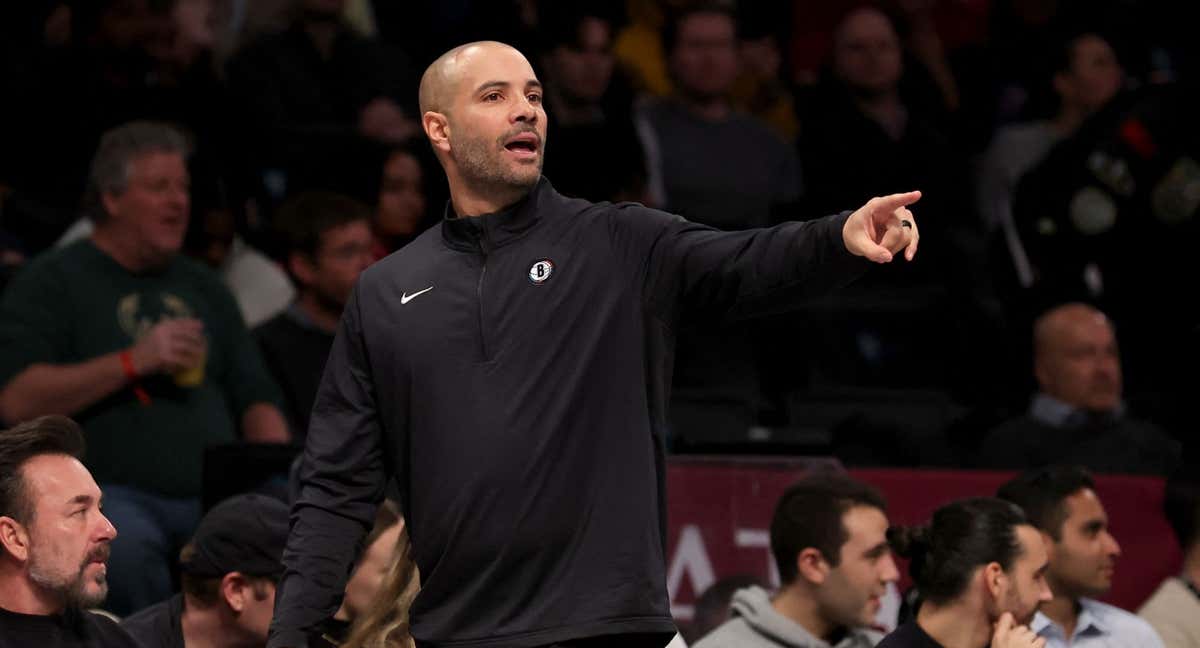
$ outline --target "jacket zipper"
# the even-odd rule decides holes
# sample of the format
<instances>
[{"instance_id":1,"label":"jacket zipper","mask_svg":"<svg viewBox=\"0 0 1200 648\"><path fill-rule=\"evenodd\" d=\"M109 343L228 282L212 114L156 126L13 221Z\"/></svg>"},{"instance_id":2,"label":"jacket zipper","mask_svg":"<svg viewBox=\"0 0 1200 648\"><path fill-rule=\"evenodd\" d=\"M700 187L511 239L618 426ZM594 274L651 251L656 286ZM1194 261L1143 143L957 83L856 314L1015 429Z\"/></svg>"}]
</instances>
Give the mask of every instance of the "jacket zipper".
<instances>
[{"instance_id":1,"label":"jacket zipper","mask_svg":"<svg viewBox=\"0 0 1200 648\"><path fill-rule=\"evenodd\" d=\"M479 341L481 357L485 362L490 360L486 338L483 286L487 268L487 261L490 250L490 242L488 238L486 220L480 218L480 236L479 243L482 263L479 278L477 284L477 292L479 324Z\"/></svg>"}]
</instances>

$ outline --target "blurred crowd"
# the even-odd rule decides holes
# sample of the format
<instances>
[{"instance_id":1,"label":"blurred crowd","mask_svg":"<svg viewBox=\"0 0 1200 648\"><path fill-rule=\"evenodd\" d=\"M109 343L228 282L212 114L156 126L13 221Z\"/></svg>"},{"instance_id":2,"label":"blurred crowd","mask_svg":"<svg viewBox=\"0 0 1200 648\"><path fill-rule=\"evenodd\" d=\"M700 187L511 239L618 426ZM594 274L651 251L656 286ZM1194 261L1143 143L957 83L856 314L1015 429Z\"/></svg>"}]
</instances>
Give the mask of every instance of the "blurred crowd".
<instances>
[{"instance_id":1,"label":"blurred crowd","mask_svg":"<svg viewBox=\"0 0 1200 648\"><path fill-rule=\"evenodd\" d=\"M726 230L760 227L854 208L873 196L919 188L920 252L914 262L883 265L837 296L812 300L798 312L751 320L707 321L677 332L669 446L676 452L779 452L832 455L849 465L944 466L1023 469L1063 461L1096 471L1166 476L1190 464L1200 309L1187 295L1198 277L1192 257L1200 198L1194 55L1182 4L1146 0L963 0L692 2L681 0L539 1L227 0L29 0L0 7L0 267L0 420L10 425L48 414L72 415L88 430L88 467L103 490L114 525L112 610L124 615L165 599L176 588L174 558L221 495L251 489L283 496L342 310L359 273L441 220L448 192L422 132L416 90L421 71L450 46L485 38L511 43L527 55L544 84L549 125L544 175L562 193L595 201L636 201Z\"/></svg>"},{"instance_id":2,"label":"blurred crowd","mask_svg":"<svg viewBox=\"0 0 1200 648\"><path fill-rule=\"evenodd\" d=\"M925 193L917 211L925 241L916 262L877 270L848 291L795 313L751 321L711 321L679 332L672 413L677 450L777 449L837 454L852 462L908 465L971 464L985 433L1029 409L1038 391L1066 401L1034 368L1034 321L1052 307L1079 302L1104 312L1120 348L1115 367L1076 367L1077 388L1115 393L1115 419L1139 418L1181 443L1187 440L1197 313L1184 292L1192 279L1189 244L1200 188L1191 127L1192 51L1172 4L1039 0L697 3L670 0L587 2L373 2L366 0L109 0L93 2L27 2L4 8L1 75L10 91L0 110L0 281L7 283L35 256L89 235L102 206L90 164L104 131L135 120L170 125L185 139L184 252L220 274L247 326L255 328L286 401L294 434L302 437L310 380L292 371L306 359L278 351L306 338L295 327L329 330L356 270L403 245L441 217L447 191L423 139L416 106L416 79L433 57L458 43L490 37L525 50L546 85L550 124L545 175L564 193L594 200L634 200L728 230L812 218L859 204L870 196L918 188ZM340 261L318 250L315 235L293 231L360 214ZM1063 340L1086 343L1067 326Z\"/></svg>"}]
</instances>

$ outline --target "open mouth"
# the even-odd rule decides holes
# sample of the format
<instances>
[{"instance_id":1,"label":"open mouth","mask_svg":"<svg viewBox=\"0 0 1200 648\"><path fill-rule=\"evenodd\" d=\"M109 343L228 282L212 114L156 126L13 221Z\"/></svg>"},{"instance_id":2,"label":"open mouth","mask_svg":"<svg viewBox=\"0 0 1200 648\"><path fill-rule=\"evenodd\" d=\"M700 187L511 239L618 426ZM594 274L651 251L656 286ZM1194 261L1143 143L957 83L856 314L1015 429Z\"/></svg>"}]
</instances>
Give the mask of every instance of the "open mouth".
<instances>
[{"instance_id":1,"label":"open mouth","mask_svg":"<svg viewBox=\"0 0 1200 648\"><path fill-rule=\"evenodd\" d=\"M529 157L536 156L539 152L540 137L533 133L523 133L508 140L504 145L505 149L522 157Z\"/></svg>"}]
</instances>

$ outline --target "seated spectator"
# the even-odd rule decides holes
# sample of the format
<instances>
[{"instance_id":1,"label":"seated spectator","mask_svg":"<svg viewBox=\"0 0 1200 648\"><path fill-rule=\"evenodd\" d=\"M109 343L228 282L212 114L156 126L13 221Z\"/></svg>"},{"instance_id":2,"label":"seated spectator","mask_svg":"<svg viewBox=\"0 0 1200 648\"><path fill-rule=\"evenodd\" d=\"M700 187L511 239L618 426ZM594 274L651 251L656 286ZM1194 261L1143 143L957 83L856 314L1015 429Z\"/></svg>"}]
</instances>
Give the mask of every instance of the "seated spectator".
<instances>
[{"instance_id":1,"label":"seated spectator","mask_svg":"<svg viewBox=\"0 0 1200 648\"><path fill-rule=\"evenodd\" d=\"M761 227L781 218L795 218L794 208L800 194L798 167L792 148L765 125L733 108L730 95L738 73L736 18L728 8L713 2L684 8L668 17L663 30L663 41L676 91L673 96L648 103L641 108L639 118L651 133L645 145L648 152L651 193L658 204L693 221L727 230ZM760 423L769 407L758 357L770 346L750 324L735 324L716 316L704 319L704 325L682 329L677 337L670 417L679 437L702 431L708 438L744 439L747 429Z\"/></svg>"},{"instance_id":2,"label":"seated spectator","mask_svg":"<svg viewBox=\"0 0 1200 648\"><path fill-rule=\"evenodd\" d=\"M1167 481L1164 500L1164 513L1183 551L1184 562L1181 574L1165 579L1137 613L1157 631L1166 648L1200 648L1200 482L1191 474L1177 474Z\"/></svg>"},{"instance_id":3,"label":"seated spectator","mask_svg":"<svg viewBox=\"0 0 1200 648\"><path fill-rule=\"evenodd\" d=\"M993 498L974 498L949 503L936 510L929 525L890 529L888 535L898 555L911 559L909 568L920 598L914 620L900 626L879 643L879 648L1017 648L1042 648L1043 643L1028 626L1040 605L1052 598L1046 581L1047 551L1038 531L1030 524L1017 506Z\"/></svg>"},{"instance_id":4,"label":"seated spectator","mask_svg":"<svg viewBox=\"0 0 1200 648\"><path fill-rule=\"evenodd\" d=\"M1000 487L998 497L1021 507L1031 523L1039 529L1045 541L1049 559L1046 580L1053 595L1042 607L1029 627L1045 640L1047 648L1088 647L1161 648L1162 642L1149 624L1131 613L1095 600L1110 590L1120 546L1108 530L1108 518L1089 474L1081 468L1070 466L1053 466L1027 472Z\"/></svg>"},{"instance_id":5,"label":"seated spectator","mask_svg":"<svg viewBox=\"0 0 1200 648\"><path fill-rule=\"evenodd\" d=\"M543 31L547 40L541 61L546 89L545 104L549 118L546 145L549 151L544 172L562 194L594 201L647 200L645 159L632 119L632 93L619 75L614 75L614 58L612 50L613 24L611 17L594 4L581 7L557 2L544 12Z\"/></svg>"},{"instance_id":6,"label":"seated spectator","mask_svg":"<svg viewBox=\"0 0 1200 648\"><path fill-rule=\"evenodd\" d=\"M1076 464L1097 472L1169 475L1180 461L1180 445L1154 425L1128 416L1122 398L1121 365L1113 326L1103 313L1085 304L1073 303L1056 307L1040 317L1034 326L1034 372L1039 388L1026 414L1001 425L985 437L979 457L982 466L991 468L1026 469L1056 463Z\"/></svg>"},{"instance_id":7,"label":"seated spectator","mask_svg":"<svg viewBox=\"0 0 1200 648\"><path fill-rule=\"evenodd\" d=\"M167 597L171 591L170 564L199 519L203 452L207 445L233 441L239 434L248 441L283 442L290 440L286 421L276 404L279 394L229 292L211 270L179 254L190 215L185 143L178 133L165 126L136 121L105 133L94 159L91 180L96 227L90 238L47 252L31 262L10 284L0 305L0 418L14 422L49 413L79 415L88 432L91 450L86 462L106 492L106 513L123 531L113 542L110 609L122 616Z\"/></svg>"},{"instance_id":8,"label":"seated spectator","mask_svg":"<svg viewBox=\"0 0 1200 648\"><path fill-rule=\"evenodd\" d=\"M1006 126L998 130L981 161L976 185L979 212L988 231L1000 230L1020 284L1027 288L1033 284L1032 269L1013 220L1012 205L1018 183L1022 176L1040 162L1056 143L1076 132L1088 117L1110 102L1120 90L1124 81L1124 72L1110 43L1099 33L1084 31L1069 35L1060 43L1053 65L1051 83L1058 105L1053 117Z\"/></svg>"},{"instance_id":9,"label":"seated spectator","mask_svg":"<svg viewBox=\"0 0 1200 648\"><path fill-rule=\"evenodd\" d=\"M342 605L334 616L330 631L322 634L323 643L310 641L310 646L352 648L373 648L381 645L390 648L409 648L412 644L408 634L408 608L419 589L419 578L410 554L410 547L405 526L394 503L386 499L379 509L374 528L364 542L366 548L347 583Z\"/></svg>"},{"instance_id":10,"label":"seated spectator","mask_svg":"<svg viewBox=\"0 0 1200 648\"><path fill-rule=\"evenodd\" d=\"M875 4L853 3L837 22L820 83L799 94L801 132L799 146L805 183L804 214L822 213L836 204L907 187L922 188L921 224L922 252L909 264L897 264L871 272L847 291L846 299L814 305L814 311L786 321L796 337L781 339L774 374L801 383L784 391L801 392L824 386L850 389L918 389L949 394L957 401L973 404L993 394L994 364L1005 356L992 347L973 344L976 339L999 337L999 320L983 310L982 289L987 287L977 221L973 216L964 158L948 136L939 99L927 100L911 89L923 68L907 59L893 19ZM836 343L819 349L794 339L832 339Z\"/></svg>"},{"instance_id":11,"label":"seated spectator","mask_svg":"<svg viewBox=\"0 0 1200 648\"><path fill-rule=\"evenodd\" d=\"M252 247L237 233L233 213L229 207L200 201L193 209L184 243L184 250L187 255L202 261L219 274L237 302L246 326L254 327L284 309L294 298L295 292L285 272L273 261L262 252ZM91 218L84 216L71 225L55 244L55 247L63 247L92 236L95 226Z\"/></svg>"},{"instance_id":12,"label":"seated spectator","mask_svg":"<svg viewBox=\"0 0 1200 648\"><path fill-rule=\"evenodd\" d=\"M835 645L841 648L872 648L881 638L880 634L870 629L888 585L900 577L887 542L888 522L883 498L875 489L844 477L821 475L806 479L788 489L780 499L771 522L771 546L783 586L774 596L756 585L734 594L732 619L694 645L698 648L793 646L797 648L821 648Z\"/></svg>"},{"instance_id":13,"label":"seated spectator","mask_svg":"<svg viewBox=\"0 0 1200 648\"><path fill-rule=\"evenodd\" d=\"M936 120L938 111L906 92L905 80L913 75L906 69L903 46L893 20L878 7L860 5L846 13L835 29L828 65L820 84L808 93L801 107L802 134L800 146L809 207L816 213L824 213L833 205L851 203L868 196L920 186L929 203L922 205L922 236L927 242L946 235L948 229L973 227L964 161ZM926 249L940 257L948 250ZM927 253L925 263L933 260Z\"/></svg>"},{"instance_id":14,"label":"seated spectator","mask_svg":"<svg viewBox=\"0 0 1200 648\"><path fill-rule=\"evenodd\" d=\"M288 268L299 289L298 297L286 310L256 329L254 334L268 367L283 391L286 412L296 440L301 443L306 435L309 417L341 314L359 274L372 262L370 212L366 206L337 194L313 192L300 195L283 205L277 219L285 242Z\"/></svg>"},{"instance_id":15,"label":"seated spectator","mask_svg":"<svg viewBox=\"0 0 1200 648\"><path fill-rule=\"evenodd\" d=\"M398 147L390 152L383 165L377 197L377 204L372 224L372 256L375 261L381 259L414 239L431 224L426 201L423 169L419 159L412 151Z\"/></svg>"},{"instance_id":16,"label":"seated spectator","mask_svg":"<svg viewBox=\"0 0 1200 648\"><path fill-rule=\"evenodd\" d=\"M801 192L798 166L792 147L761 122L733 109L731 94L738 75L737 26L734 14L722 5L713 3L688 7L669 16L663 31L663 42L676 91L672 97L647 103L639 113L651 129L650 177L661 183L662 196L658 200L666 209L699 223L726 229L742 229L765 226L776 220L796 218L793 208Z\"/></svg>"},{"instance_id":17,"label":"seated spectator","mask_svg":"<svg viewBox=\"0 0 1200 648\"><path fill-rule=\"evenodd\" d=\"M117 531L101 511L102 492L80 460L84 453L84 435L76 423L62 416L45 416L0 432L0 646L11 648L34 646L45 648L139 648L137 643L106 616L86 611L102 604L107 593L107 557Z\"/></svg>"},{"instance_id":18,"label":"seated spectator","mask_svg":"<svg viewBox=\"0 0 1200 648\"><path fill-rule=\"evenodd\" d=\"M405 142L418 133L414 107L416 80L402 55L358 34L341 19L345 0L303 0L296 2L296 18L284 32L262 36L238 52L227 66L230 90L243 119L250 148L253 179L272 199L309 190L328 187L351 188L357 179L374 172L373 166L379 148Z\"/></svg>"},{"instance_id":19,"label":"seated spectator","mask_svg":"<svg viewBox=\"0 0 1200 648\"><path fill-rule=\"evenodd\" d=\"M283 571L281 560L289 528L288 507L277 499L259 495L237 495L218 504L203 517L191 541L182 551L180 557L182 592L126 618L120 625L145 648L175 648L181 646L204 646L214 648L244 648L265 646L274 603L276 583Z\"/></svg>"}]
</instances>

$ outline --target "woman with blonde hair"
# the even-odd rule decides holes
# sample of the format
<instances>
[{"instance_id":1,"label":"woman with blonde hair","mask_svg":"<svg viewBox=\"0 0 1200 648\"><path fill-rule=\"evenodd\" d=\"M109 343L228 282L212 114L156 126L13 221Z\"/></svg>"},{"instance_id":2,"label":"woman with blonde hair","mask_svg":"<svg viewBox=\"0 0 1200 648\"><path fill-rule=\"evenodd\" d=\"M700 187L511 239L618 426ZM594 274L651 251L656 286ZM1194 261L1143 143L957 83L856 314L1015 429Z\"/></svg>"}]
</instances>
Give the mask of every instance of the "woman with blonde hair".
<instances>
[{"instance_id":1,"label":"woman with blonde hair","mask_svg":"<svg viewBox=\"0 0 1200 648\"><path fill-rule=\"evenodd\" d=\"M386 500L380 507L373 530L367 538L363 555L347 583L345 596L329 632L321 636L318 646L337 646L341 648L415 648L409 630L409 607L419 588L419 578L416 566L411 557L411 547L403 519L394 503Z\"/></svg>"}]
</instances>

